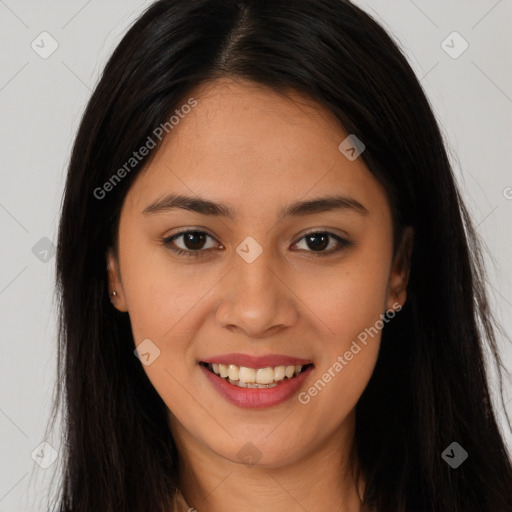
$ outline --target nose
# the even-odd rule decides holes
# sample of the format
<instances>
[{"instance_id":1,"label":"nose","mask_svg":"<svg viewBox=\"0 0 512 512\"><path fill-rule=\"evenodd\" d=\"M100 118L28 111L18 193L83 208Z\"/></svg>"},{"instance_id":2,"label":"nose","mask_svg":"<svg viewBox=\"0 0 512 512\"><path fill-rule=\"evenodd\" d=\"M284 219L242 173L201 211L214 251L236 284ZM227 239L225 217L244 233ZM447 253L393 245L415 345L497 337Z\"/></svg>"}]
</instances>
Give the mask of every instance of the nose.
<instances>
[{"instance_id":1,"label":"nose","mask_svg":"<svg viewBox=\"0 0 512 512\"><path fill-rule=\"evenodd\" d=\"M281 264L272 259L271 252L266 250L255 260L249 263L237 255L234 258L234 266L219 286L220 298L217 302L216 319L221 326L234 332L238 330L248 338L259 339L275 334L281 330L294 325L298 319L297 299L293 292L293 283Z\"/></svg>"}]
</instances>

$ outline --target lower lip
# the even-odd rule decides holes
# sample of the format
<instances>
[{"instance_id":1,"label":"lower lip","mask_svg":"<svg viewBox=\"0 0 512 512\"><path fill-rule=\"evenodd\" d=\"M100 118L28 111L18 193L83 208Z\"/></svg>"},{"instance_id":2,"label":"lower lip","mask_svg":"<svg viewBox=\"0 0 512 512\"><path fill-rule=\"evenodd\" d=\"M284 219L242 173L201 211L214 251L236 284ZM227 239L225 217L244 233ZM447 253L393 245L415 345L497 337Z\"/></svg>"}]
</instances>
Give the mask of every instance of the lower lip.
<instances>
[{"instance_id":1,"label":"lower lip","mask_svg":"<svg viewBox=\"0 0 512 512\"><path fill-rule=\"evenodd\" d=\"M208 380L221 395L231 403L239 407L246 408L265 408L278 405L290 399L299 389L313 368L313 366L309 366L299 375L291 379L286 378L277 385L270 388L243 388L231 384L224 379L207 369L204 365L200 364L200 366Z\"/></svg>"}]
</instances>

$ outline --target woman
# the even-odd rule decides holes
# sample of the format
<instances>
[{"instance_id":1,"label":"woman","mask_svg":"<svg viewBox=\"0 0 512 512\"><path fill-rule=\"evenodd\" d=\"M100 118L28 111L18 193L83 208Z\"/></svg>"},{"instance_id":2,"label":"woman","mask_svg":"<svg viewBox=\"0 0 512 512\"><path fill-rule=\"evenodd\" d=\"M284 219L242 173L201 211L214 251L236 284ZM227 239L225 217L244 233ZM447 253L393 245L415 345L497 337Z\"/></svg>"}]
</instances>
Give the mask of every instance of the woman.
<instances>
[{"instance_id":1,"label":"woman","mask_svg":"<svg viewBox=\"0 0 512 512\"><path fill-rule=\"evenodd\" d=\"M385 31L360 9L345 1L161 0L152 5L127 33L109 61L84 114L70 161L60 226L57 265L61 312L58 401L66 412L64 478L58 510L78 512L95 511L249 510L494 512L512 510L512 466L492 409L483 357L486 342L497 356L493 320L486 300L478 241L453 177L441 134L428 102L409 64Z\"/></svg>"}]
</instances>

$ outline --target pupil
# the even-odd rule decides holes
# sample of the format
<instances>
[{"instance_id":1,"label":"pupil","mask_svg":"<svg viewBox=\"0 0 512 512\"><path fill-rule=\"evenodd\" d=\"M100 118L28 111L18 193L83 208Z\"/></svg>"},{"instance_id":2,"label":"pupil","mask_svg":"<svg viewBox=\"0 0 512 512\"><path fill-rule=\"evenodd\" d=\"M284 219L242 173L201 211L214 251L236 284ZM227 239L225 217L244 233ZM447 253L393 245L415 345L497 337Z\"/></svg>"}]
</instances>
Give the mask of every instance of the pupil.
<instances>
[{"instance_id":1,"label":"pupil","mask_svg":"<svg viewBox=\"0 0 512 512\"><path fill-rule=\"evenodd\" d=\"M314 234L308 235L309 242L310 241L312 241L312 245L308 243L311 249L324 249L328 246L329 238L325 233L316 233Z\"/></svg>"},{"instance_id":2,"label":"pupil","mask_svg":"<svg viewBox=\"0 0 512 512\"><path fill-rule=\"evenodd\" d=\"M192 250L201 248L204 241L205 235L199 232L190 232L185 235L185 244L187 248ZM197 240L200 239L199 241Z\"/></svg>"}]
</instances>

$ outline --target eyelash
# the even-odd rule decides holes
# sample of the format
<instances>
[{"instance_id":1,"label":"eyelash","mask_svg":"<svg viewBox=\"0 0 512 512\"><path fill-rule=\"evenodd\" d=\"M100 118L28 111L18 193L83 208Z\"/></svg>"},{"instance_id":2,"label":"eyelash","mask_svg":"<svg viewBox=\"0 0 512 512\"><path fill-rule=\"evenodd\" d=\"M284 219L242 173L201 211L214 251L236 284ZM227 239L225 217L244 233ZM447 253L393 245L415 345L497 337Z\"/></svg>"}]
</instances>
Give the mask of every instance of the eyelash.
<instances>
[{"instance_id":1,"label":"eyelash","mask_svg":"<svg viewBox=\"0 0 512 512\"><path fill-rule=\"evenodd\" d=\"M184 230L162 240L162 244L179 256L184 256L190 258L195 258L200 257L202 252L206 252L206 250L200 249L195 251L182 249L173 245L173 240L189 233L203 234L215 240L216 239L206 232L198 230ZM322 257L337 253L347 247L353 245L353 243L333 233L326 231L317 231L319 230L309 232L303 235L294 245L308 236L313 235L325 234L339 242L340 245L337 248L326 251L317 252L310 250L305 252L313 253L313 255Z\"/></svg>"}]
</instances>

